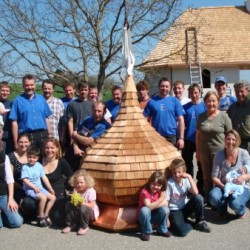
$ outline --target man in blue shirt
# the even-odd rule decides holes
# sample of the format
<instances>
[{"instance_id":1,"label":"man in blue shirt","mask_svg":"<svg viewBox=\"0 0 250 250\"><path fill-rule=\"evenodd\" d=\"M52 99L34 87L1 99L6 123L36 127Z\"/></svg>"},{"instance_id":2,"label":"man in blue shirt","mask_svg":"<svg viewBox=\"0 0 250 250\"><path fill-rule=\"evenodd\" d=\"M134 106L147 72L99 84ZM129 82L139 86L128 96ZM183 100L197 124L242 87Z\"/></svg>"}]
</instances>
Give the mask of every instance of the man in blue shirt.
<instances>
[{"instance_id":1,"label":"man in blue shirt","mask_svg":"<svg viewBox=\"0 0 250 250\"><path fill-rule=\"evenodd\" d=\"M111 119L112 123L114 122L119 112L121 106L122 96L122 89L121 87L116 85L112 89L112 95L113 99L110 100L105 103L107 108L110 112L112 116Z\"/></svg>"},{"instance_id":2,"label":"man in blue shirt","mask_svg":"<svg viewBox=\"0 0 250 250\"><path fill-rule=\"evenodd\" d=\"M28 74L23 77L22 84L23 82L24 93L14 99L12 107L10 112L9 119L12 120L12 131L15 148L17 148L17 142L18 134L24 133L28 133L30 135L32 143L41 149L42 149L42 145L45 140L50 133L49 128L49 122L48 117L52 114L48 105L46 101L43 96L35 93L35 78L32 74Z\"/></svg>"},{"instance_id":3,"label":"man in blue shirt","mask_svg":"<svg viewBox=\"0 0 250 250\"><path fill-rule=\"evenodd\" d=\"M215 82L215 88L219 96L220 100L219 106L219 110L226 112L231 104L235 103L237 101L236 97L229 95L226 94L226 90L228 85L227 84L227 80L226 78L222 76L217 76Z\"/></svg>"},{"instance_id":4,"label":"man in blue shirt","mask_svg":"<svg viewBox=\"0 0 250 250\"><path fill-rule=\"evenodd\" d=\"M102 101L98 101L93 103L92 110L92 116L88 116L84 119L83 119L78 128L78 129L73 132L72 136L73 142L74 156L72 156L71 155L71 159L74 157L74 165L73 170L77 170L79 168L79 164L82 157L85 153L86 148L96 139L100 137L106 130L110 128L110 124L105 120L104 116L106 111L106 107L104 103Z\"/></svg>"},{"instance_id":5,"label":"man in blue shirt","mask_svg":"<svg viewBox=\"0 0 250 250\"><path fill-rule=\"evenodd\" d=\"M184 121L183 114L185 113L181 104L179 100L174 97L169 95L171 88L171 83L168 79L164 77L164 78L160 79L158 86L159 90L159 95L150 99L144 110L144 114L148 119L159 134L160 134L164 137L175 146L179 149L182 149L184 146ZM179 138L176 138L178 128L178 132ZM179 125L177 128L177 121Z\"/></svg>"}]
</instances>

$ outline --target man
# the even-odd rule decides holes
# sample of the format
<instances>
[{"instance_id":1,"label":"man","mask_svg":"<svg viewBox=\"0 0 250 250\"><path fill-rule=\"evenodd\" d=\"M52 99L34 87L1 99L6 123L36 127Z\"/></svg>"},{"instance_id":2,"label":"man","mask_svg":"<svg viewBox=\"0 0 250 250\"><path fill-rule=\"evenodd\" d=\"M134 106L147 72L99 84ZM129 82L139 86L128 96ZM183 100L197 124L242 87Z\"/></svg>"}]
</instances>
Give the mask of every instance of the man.
<instances>
[{"instance_id":1,"label":"man","mask_svg":"<svg viewBox=\"0 0 250 250\"><path fill-rule=\"evenodd\" d=\"M150 99L150 100L144 110L144 114L152 124L156 131L164 137L175 146L179 149L183 149L184 145L184 119L183 117L184 111L181 104L178 99L174 97L169 95L171 88L171 84L169 80L165 77L160 80L158 85L159 91L159 95ZM176 137L178 131L179 138ZM177 121L179 125L177 128Z\"/></svg>"},{"instance_id":2,"label":"man","mask_svg":"<svg viewBox=\"0 0 250 250\"><path fill-rule=\"evenodd\" d=\"M190 99L184 95L185 87L185 85L183 81L178 80L176 81L175 82L173 86L173 91L175 95L175 96L180 102L182 106L191 101L190 100Z\"/></svg>"},{"instance_id":3,"label":"man","mask_svg":"<svg viewBox=\"0 0 250 250\"><path fill-rule=\"evenodd\" d=\"M249 83L243 80L240 81L234 84L234 88L237 100L237 102L231 105L227 111L230 118L231 119L233 128L238 132L241 138L241 143L240 147L247 149L250 154L250 100L248 100L248 95Z\"/></svg>"},{"instance_id":4,"label":"man","mask_svg":"<svg viewBox=\"0 0 250 250\"><path fill-rule=\"evenodd\" d=\"M31 138L31 142L42 150L42 145L45 140L50 133L49 121L48 117L52 114L48 105L46 101L43 96L35 93L35 89L36 85L35 82L35 78L32 74L28 74L23 77L22 81L24 92L23 94L15 98L11 109L9 117L12 121L12 131L14 143L15 148L17 148L17 142L18 134L25 132L29 134Z\"/></svg>"},{"instance_id":5,"label":"man","mask_svg":"<svg viewBox=\"0 0 250 250\"><path fill-rule=\"evenodd\" d=\"M89 88L88 99L94 101L94 102L98 100L98 89L96 85L90 85Z\"/></svg>"},{"instance_id":6,"label":"man","mask_svg":"<svg viewBox=\"0 0 250 250\"><path fill-rule=\"evenodd\" d=\"M186 172L194 178L194 168L193 157L196 150L196 122L198 116L206 111L205 103L201 99L201 88L199 84L191 84L188 90L189 92L189 96L191 99L191 101L183 106L185 112L184 116L185 128L185 146L182 151L182 156L185 162L186 166ZM197 187L199 191L199 194L204 195L204 188L202 172L201 165L199 161L197 163L198 169L196 177L197 183Z\"/></svg>"},{"instance_id":7,"label":"man","mask_svg":"<svg viewBox=\"0 0 250 250\"><path fill-rule=\"evenodd\" d=\"M67 82L63 87L63 89L65 96L61 98L61 102L62 101L64 105L64 106L65 111L67 107L70 102L76 99L75 95L75 91L76 92L74 83L70 82Z\"/></svg>"},{"instance_id":8,"label":"man","mask_svg":"<svg viewBox=\"0 0 250 250\"><path fill-rule=\"evenodd\" d=\"M43 81L42 86L43 95L47 102L49 106L52 113L53 114L49 117L50 135L50 136L55 138L59 140L58 126L60 120L63 115L64 111L64 106L61 100L60 99L53 96L54 90L55 85L54 82L48 79L47 79Z\"/></svg>"},{"instance_id":9,"label":"man","mask_svg":"<svg viewBox=\"0 0 250 250\"><path fill-rule=\"evenodd\" d=\"M88 99L93 101L94 102L98 101L98 89L96 85L91 85L90 84L89 89ZM111 119L112 115L108 109L106 107L106 112L104 116L104 117L108 123L112 124L112 123Z\"/></svg>"},{"instance_id":10,"label":"man","mask_svg":"<svg viewBox=\"0 0 250 250\"><path fill-rule=\"evenodd\" d=\"M77 89L78 89L78 93L79 95L77 99L69 103L67 107L66 114L69 120L68 121L68 127L70 136L71 136L74 130L77 129L81 121L86 117L92 113L92 101L88 100L88 94L89 90L88 83L84 81L79 83Z\"/></svg>"},{"instance_id":11,"label":"man","mask_svg":"<svg viewBox=\"0 0 250 250\"><path fill-rule=\"evenodd\" d=\"M114 98L106 102L106 106L107 108L110 112L112 116L111 119L112 123L114 122L119 112L121 106L122 96L122 90L120 86L115 85L112 89L112 97Z\"/></svg>"},{"instance_id":12,"label":"man","mask_svg":"<svg viewBox=\"0 0 250 250\"><path fill-rule=\"evenodd\" d=\"M150 98L149 93L149 83L146 81L143 80L139 82L136 85L136 87L138 95L138 99L140 107L142 110L143 112Z\"/></svg>"},{"instance_id":13,"label":"man","mask_svg":"<svg viewBox=\"0 0 250 250\"><path fill-rule=\"evenodd\" d=\"M85 149L96 139L100 137L106 130L106 129L110 128L110 124L105 120L104 115L106 112L106 108L105 104L101 101L98 101L93 103L92 110L92 116L89 116L84 119L79 126L77 130L74 131L72 135L72 139L74 140L74 154L82 157L85 152Z\"/></svg>"},{"instance_id":14,"label":"man","mask_svg":"<svg viewBox=\"0 0 250 250\"><path fill-rule=\"evenodd\" d=\"M8 99L10 94L10 86L8 82L4 81L0 83L0 102L2 102L4 106L5 110L4 114L2 115L4 124L3 131L2 139L3 145L3 149L5 153L6 154L7 154L13 151L14 149L12 134L11 129L11 122L9 119L10 110L13 102Z\"/></svg>"},{"instance_id":15,"label":"man","mask_svg":"<svg viewBox=\"0 0 250 250\"><path fill-rule=\"evenodd\" d=\"M227 84L227 80L226 78L222 76L217 76L215 82L215 88L219 96L220 100L219 106L219 110L223 111L227 111L230 105L236 102L236 98L234 96L228 95L226 94L226 90L228 85Z\"/></svg>"}]
</instances>

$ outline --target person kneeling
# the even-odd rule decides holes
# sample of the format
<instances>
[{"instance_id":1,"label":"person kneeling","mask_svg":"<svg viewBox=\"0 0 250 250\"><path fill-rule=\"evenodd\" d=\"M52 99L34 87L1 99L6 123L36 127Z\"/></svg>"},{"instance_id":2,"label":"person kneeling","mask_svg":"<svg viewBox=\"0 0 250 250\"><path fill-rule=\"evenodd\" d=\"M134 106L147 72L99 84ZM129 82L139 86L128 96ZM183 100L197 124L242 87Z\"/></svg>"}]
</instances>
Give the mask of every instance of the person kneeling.
<instances>
[{"instance_id":1,"label":"person kneeling","mask_svg":"<svg viewBox=\"0 0 250 250\"><path fill-rule=\"evenodd\" d=\"M166 168L165 173L165 177L168 181L166 193L167 193L167 199L169 203L170 213L169 219L170 221L171 229L173 229L178 236L186 236L193 228L187 221L188 217L195 213L196 220L194 228L200 231L209 233L211 230L205 221L204 214L204 201L202 196L198 192L197 186L194 181L190 175L186 173L186 169L185 162L181 159L176 159L172 161L170 168ZM192 193L192 197L188 200L188 192ZM170 179L169 176L169 169L170 171Z\"/></svg>"}]
</instances>

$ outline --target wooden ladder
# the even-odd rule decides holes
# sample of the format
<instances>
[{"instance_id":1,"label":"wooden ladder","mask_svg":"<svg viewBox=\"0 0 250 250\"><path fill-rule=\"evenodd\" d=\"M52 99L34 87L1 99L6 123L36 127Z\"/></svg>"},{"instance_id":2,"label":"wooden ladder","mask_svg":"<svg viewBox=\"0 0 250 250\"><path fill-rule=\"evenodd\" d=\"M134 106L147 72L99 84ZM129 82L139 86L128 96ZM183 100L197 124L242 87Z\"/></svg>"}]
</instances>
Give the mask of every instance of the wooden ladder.
<instances>
[{"instance_id":1,"label":"wooden ladder","mask_svg":"<svg viewBox=\"0 0 250 250\"><path fill-rule=\"evenodd\" d=\"M190 84L194 84L195 83L200 85L202 90L203 86L201 65L199 59L198 50L198 46L197 33L195 28L188 28L190 29L186 29L186 56L187 62L189 66L190 80Z\"/></svg>"}]
</instances>

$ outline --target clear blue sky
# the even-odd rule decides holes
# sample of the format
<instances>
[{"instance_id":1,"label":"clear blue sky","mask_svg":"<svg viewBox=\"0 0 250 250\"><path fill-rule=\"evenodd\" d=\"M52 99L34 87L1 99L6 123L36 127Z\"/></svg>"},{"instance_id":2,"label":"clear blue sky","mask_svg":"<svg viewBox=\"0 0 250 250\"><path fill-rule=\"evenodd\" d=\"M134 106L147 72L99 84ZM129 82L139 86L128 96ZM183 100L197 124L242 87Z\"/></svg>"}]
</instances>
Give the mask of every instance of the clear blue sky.
<instances>
[{"instance_id":1,"label":"clear blue sky","mask_svg":"<svg viewBox=\"0 0 250 250\"><path fill-rule=\"evenodd\" d=\"M190 7L193 8L205 7L214 6L244 6L245 4L245 0L183 0L183 10ZM242 70L240 73L240 78L246 80L250 81L250 70Z\"/></svg>"}]
</instances>

